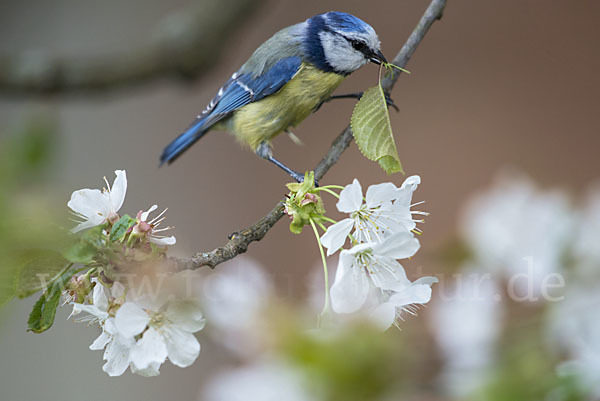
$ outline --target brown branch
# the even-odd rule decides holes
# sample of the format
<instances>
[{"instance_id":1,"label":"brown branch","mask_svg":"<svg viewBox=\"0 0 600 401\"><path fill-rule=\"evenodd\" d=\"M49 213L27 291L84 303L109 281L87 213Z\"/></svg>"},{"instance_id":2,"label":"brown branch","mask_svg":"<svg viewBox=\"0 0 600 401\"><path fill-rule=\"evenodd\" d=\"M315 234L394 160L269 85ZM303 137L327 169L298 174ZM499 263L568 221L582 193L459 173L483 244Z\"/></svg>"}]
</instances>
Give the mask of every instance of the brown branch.
<instances>
[{"instance_id":1,"label":"brown branch","mask_svg":"<svg viewBox=\"0 0 600 401\"><path fill-rule=\"evenodd\" d=\"M200 252L189 258L177 259L171 258L173 271L179 271L198 268L204 266L213 268L217 265L233 258L242 253L246 252L251 242L260 241L266 234L284 214L283 201L280 201L267 215L251 226L233 234L225 245L208 252ZM409 38L392 62L399 67L405 67L412 55L435 20L440 19L446 4L446 0L432 0L428 8ZM326 173L338 160L341 155L352 141L352 129L348 126L334 141L327 153L314 170L316 179L321 179ZM400 70L394 73L383 80L382 85L386 93L390 93L400 74Z\"/></svg>"},{"instance_id":2,"label":"brown branch","mask_svg":"<svg viewBox=\"0 0 600 401\"><path fill-rule=\"evenodd\" d=\"M216 64L227 40L231 38L243 21L263 1L251 0L204 0L199 6L169 15L153 34L148 35L153 39L144 47L133 50L124 55L90 59L58 60L39 52L32 52L12 56L6 55L0 56L0 93L12 95L35 95L51 93L82 93L97 92L145 83L158 78L165 77L191 78L207 71Z\"/></svg>"}]
</instances>

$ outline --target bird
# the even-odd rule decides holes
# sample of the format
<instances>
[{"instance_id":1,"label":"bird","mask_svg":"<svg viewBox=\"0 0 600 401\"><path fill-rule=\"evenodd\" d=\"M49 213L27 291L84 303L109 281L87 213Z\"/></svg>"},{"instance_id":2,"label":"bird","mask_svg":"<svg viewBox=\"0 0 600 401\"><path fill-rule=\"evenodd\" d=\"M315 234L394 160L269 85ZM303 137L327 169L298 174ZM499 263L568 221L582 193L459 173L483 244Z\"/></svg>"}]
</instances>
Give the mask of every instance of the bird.
<instances>
[{"instance_id":1,"label":"bird","mask_svg":"<svg viewBox=\"0 0 600 401\"><path fill-rule=\"evenodd\" d=\"M303 181L304 175L288 167L273 156L271 140L284 131L293 136L290 129L296 126L331 98L360 97L362 93L332 96L333 92L347 76L370 62L377 64L388 63L381 50L381 43L373 27L359 18L344 12L330 11L310 17L304 21L280 30L258 47L250 57L226 82L190 126L165 147L160 158L160 164L171 164L191 146L211 130L226 131L233 134L241 145L252 150L260 157L273 163L299 182Z\"/></svg>"}]
</instances>

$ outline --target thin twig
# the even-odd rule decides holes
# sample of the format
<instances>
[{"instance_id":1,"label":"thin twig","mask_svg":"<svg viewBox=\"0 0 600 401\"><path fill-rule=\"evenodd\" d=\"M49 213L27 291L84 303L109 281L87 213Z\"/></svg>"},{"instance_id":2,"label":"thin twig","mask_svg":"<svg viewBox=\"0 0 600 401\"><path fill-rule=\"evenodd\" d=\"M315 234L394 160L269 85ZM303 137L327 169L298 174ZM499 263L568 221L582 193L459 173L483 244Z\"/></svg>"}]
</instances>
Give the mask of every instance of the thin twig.
<instances>
[{"instance_id":1,"label":"thin twig","mask_svg":"<svg viewBox=\"0 0 600 401\"><path fill-rule=\"evenodd\" d=\"M260 241L274 225L284 214L283 202L281 200L269 213L252 226L234 233L225 245L208 252L200 252L189 258L176 259L172 257L173 271L196 269L203 266L208 266L213 268L219 264L231 259L242 253L246 252L250 243L256 241ZM412 55L435 20L440 19L446 4L446 0L433 0L409 38L392 62L399 67L405 67ZM314 170L316 179L320 180L333 165L338 161L340 156L350 144L353 138L351 129L349 125L334 141L326 155L319 163ZM383 80L382 85L386 94L391 91L399 76L401 71L394 69L393 73Z\"/></svg>"},{"instance_id":2,"label":"thin twig","mask_svg":"<svg viewBox=\"0 0 600 401\"><path fill-rule=\"evenodd\" d=\"M204 0L199 5L170 14L159 26L157 30L149 35L150 39L147 45L132 49L126 54L99 58L66 60L54 58L42 50L31 50L20 54L8 55L0 55L0 91L1 95L22 96L49 94L75 94L99 92L146 83L152 80L165 77L192 78L207 71L216 64L227 40L231 38L241 24L262 2L257 0Z\"/></svg>"}]
</instances>

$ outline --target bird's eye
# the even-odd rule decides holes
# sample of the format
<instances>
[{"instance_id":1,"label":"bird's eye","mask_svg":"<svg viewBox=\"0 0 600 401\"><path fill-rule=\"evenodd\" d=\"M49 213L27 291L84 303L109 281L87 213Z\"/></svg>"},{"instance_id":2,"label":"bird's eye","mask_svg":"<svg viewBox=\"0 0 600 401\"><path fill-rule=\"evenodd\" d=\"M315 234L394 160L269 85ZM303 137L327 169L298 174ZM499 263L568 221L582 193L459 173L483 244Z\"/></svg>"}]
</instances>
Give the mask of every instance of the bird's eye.
<instances>
[{"instance_id":1,"label":"bird's eye","mask_svg":"<svg viewBox=\"0 0 600 401\"><path fill-rule=\"evenodd\" d=\"M367 45L363 42L356 40L352 40L351 43L352 46L355 50L360 51L362 51L365 47Z\"/></svg>"}]
</instances>

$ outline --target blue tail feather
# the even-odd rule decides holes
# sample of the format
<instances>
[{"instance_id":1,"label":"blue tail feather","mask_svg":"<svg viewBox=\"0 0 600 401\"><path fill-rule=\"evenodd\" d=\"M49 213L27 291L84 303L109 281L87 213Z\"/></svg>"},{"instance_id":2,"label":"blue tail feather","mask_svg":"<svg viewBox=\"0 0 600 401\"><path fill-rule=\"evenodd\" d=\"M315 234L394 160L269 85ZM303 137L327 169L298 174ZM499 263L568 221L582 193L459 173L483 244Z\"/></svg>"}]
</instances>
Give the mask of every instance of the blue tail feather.
<instances>
[{"instance_id":1,"label":"blue tail feather","mask_svg":"<svg viewBox=\"0 0 600 401\"><path fill-rule=\"evenodd\" d=\"M174 140L164 149L160 159L160 163L161 167L165 163L171 164L175 160L186 150L204 135L208 131L204 127L205 119L200 119L192 124L191 126Z\"/></svg>"}]
</instances>

